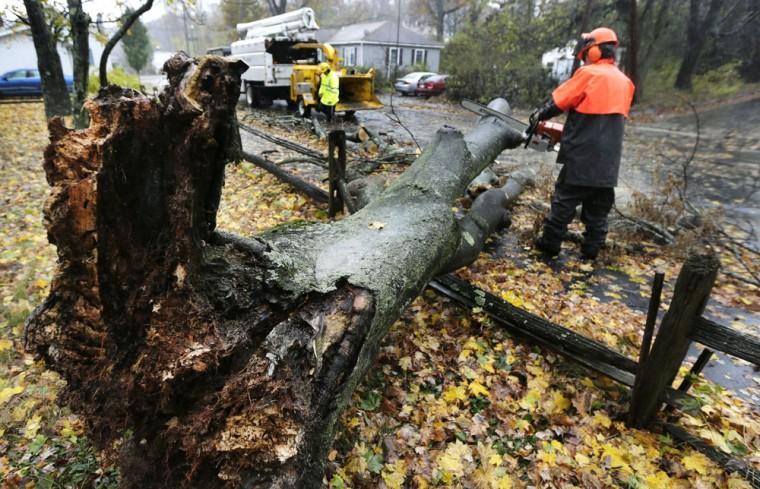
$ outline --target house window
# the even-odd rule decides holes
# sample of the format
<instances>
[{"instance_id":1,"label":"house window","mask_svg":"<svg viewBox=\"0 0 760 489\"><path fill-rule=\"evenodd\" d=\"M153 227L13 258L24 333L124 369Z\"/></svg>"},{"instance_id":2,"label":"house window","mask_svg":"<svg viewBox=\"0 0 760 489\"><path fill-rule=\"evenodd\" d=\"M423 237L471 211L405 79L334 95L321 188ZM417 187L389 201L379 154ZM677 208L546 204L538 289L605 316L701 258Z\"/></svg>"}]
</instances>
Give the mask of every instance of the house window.
<instances>
[{"instance_id":1,"label":"house window","mask_svg":"<svg viewBox=\"0 0 760 489\"><path fill-rule=\"evenodd\" d=\"M414 49L413 52L413 64L420 65L425 64L427 56L426 55L426 50L424 49Z\"/></svg>"},{"instance_id":2,"label":"house window","mask_svg":"<svg viewBox=\"0 0 760 489\"><path fill-rule=\"evenodd\" d=\"M400 66L402 63L402 58L403 54L401 49L393 47L394 48L388 48L388 58L389 66Z\"/></svg>"},{"instance_id":3,"label":"house window","mask_svg":"<svg viewBox=\"0 0 760 489\"><path fill-rule=\"evenodd\" d=\"M356 47L348 47L344 49L344 66L356 66Z\"/></svg>"}]
</instances>

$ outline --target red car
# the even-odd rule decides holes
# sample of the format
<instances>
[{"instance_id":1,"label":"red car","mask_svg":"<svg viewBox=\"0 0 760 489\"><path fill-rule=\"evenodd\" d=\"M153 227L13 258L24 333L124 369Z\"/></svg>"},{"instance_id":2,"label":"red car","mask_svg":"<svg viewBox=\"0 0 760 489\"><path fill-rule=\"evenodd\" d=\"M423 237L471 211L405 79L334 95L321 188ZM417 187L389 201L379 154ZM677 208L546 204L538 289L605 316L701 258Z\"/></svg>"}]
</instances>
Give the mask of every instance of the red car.
<instances>
[{"instance_id":1,"label":"red car","mask_svg":"<svg viewBox=\"0 0 760 489\"><path fill-rule=\"evenodd\" d=\"M446 88L446 80L449 75L434 75L425 78L418 83L415 94L428 97L442 94Z\"/></svg>"}]
</instances>

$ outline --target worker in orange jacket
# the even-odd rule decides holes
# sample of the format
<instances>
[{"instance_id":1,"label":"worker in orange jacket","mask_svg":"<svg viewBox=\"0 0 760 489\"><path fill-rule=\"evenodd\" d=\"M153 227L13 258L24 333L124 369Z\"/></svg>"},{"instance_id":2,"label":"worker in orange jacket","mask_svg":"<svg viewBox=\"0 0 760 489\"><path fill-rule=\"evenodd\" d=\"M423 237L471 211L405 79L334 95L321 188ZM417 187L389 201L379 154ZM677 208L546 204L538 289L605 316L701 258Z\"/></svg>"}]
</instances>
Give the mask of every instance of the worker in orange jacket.
<instances>
[{"instance_id":1,"label":"worker in orange jacket","mask_svg":"<svg viewBox=\"0 0 760 489\"><path fill-rule=\"evenodd\" d=\"M560 251L562 241L569 224L573 219L578 205L582 206L580 218L585 227L584 238L581 248L582 258L595 259L605 242L608 229L607 217L614 203L614 188L617 184L621 155L625 119L629 112L635 88L631 80L615 66L615 52L618 45L617 35L609 28L601 27L582 35L577 56L585 62L571 78L554 90L550 101L531 115L531 124L568 112L562 136L557 162L563 165L556 182L549 215L545 218L542 236L536 240L536 247L547 255L556 256Z\"/></svg>"}]
</instances>

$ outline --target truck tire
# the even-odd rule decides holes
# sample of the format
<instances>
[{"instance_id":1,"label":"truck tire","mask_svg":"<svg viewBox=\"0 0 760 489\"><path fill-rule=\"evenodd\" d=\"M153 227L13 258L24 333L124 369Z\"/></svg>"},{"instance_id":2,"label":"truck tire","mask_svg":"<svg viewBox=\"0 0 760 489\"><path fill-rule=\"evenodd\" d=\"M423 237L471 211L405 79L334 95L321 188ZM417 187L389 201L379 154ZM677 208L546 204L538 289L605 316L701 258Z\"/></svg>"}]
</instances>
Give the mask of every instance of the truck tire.
<instances>
[{"instance_id":1,"label":"truck tire","mask_svg":"<svg viewBox=\"0 0 760 489\"><path fill-rule=\"evenodd\" d=\"M302 97L298 97L297 107L297 111L298 115L304 118L306 118L310 117L311 113L311 106L306 106Z\"/></svg>"},{"instance_id":2,"label":"truck tire","mask_svg":"<svg viewBox=\"0 0 760 489\"><path fill-rule=\"evenodd\" d=\"M246 100L248 106L254 108L258 108L259 106L258 94L256 89L252 83L246 82L245 88Z\"/></svg>"}]
</instances>

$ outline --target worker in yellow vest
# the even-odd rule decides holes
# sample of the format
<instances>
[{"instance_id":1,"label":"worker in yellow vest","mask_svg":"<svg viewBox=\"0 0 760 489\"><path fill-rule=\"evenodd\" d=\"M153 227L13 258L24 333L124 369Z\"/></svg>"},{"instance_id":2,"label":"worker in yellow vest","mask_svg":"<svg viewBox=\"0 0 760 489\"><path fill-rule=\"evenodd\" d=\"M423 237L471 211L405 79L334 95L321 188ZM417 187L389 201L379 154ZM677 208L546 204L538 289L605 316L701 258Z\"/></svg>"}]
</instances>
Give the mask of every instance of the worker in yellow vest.
<instances>
[{"instance_id":1,"label":"worker in yellow vest","mask_svg":"<svg viewBox=\"0 0 760 489\"><path fill-rule=\"evenodd\" d=\"M328 63L322 62L319 66L321 74L321 80L318 95L321 109L327 116L328 122L332 121L335 111L335 107L339 100L339 77L337 72L331 69Z\"/></svg>"}]
</instances>

